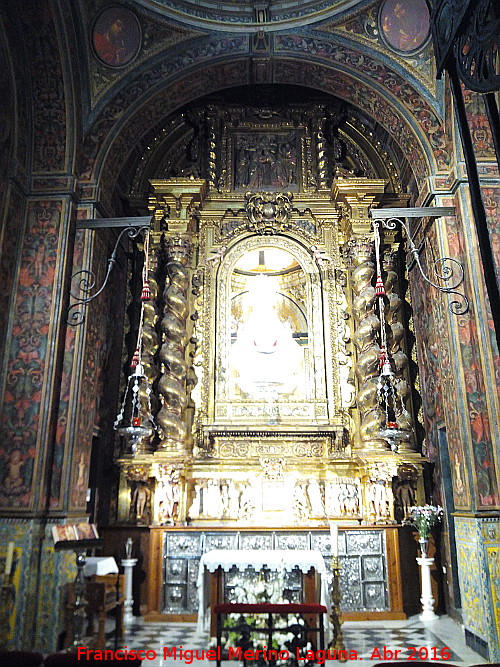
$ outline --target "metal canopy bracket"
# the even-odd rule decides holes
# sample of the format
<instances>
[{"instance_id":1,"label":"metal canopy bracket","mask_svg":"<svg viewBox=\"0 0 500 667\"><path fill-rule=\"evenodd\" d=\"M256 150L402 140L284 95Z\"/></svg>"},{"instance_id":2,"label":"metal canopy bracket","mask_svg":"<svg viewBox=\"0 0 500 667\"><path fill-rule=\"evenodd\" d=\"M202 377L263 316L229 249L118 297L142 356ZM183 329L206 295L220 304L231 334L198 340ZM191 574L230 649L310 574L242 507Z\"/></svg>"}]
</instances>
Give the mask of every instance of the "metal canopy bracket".
<instances>
[{"instance_id":1,"label":"metal canopy bracket","mask_svg":"<svg viewBox=\"0 0 500 667\"><path fill-rule=\"evenodd\" d=\"M445 216L453 216L457 213L455 207L417 207L415 208L392 208L370 209L370 217L374 220L384 220L394 218L422 218L426 217L431 218L437 218Z\"/></svg>"},{"instance_id":2,"label":"metal canopy bracket","mask_svg":"<svg viewBox=\"0 0 500 667\"><path fill-rule=\"evenodd\" d=\"M447 257L441 257L434 262L433 269L437 282L432 281L425 273L420 262L420 251L415 245L411 236L410 230L404 219L409 218L429 218L434 219L445 216L454 216L456 212L455 207L418 207L416 208L397 208L371 209L369 213L373 221L374 229L378 229L381 222L382 228L393 230L399 225L404 229L413 259L417 265L424 280L435 288L444 293L455 295L455 299L450 302L448 310L455 315L464 315L469 309L469 302L465 295L456 290L464 282L464 267L458 260Z\"/></svg>"},{"instance_id":3,"label":"metal canopy bracket","mask_svg":"<svg viewBox=\"0 0 500 667\"><path fill-rule=\"evenodd\" d=\"M135 217L91 219L77 221L76 230L93 230L115 228L121 229L109 260L106 275L103 283L100 288L92 294L90 294L95 287L95 273L85 269L78 271L72 276L72 280L78 283L79 291L78 295L71 293L73 303L68 307L67 324L71 326L80 326L85 320L85 306L96 298L106 287L113 268L116 263L116 254L123 237L127 235L129 239L136 239L141 233L149 230L153 221L153 216L139 216Z\"/></svg>"},{"instance_id":4,"label":"metal canopy bracket","mask_svg":"<svg viewBox=\"0 0 500 667\"><path fill-rule=\"evenodd\" d=\"M109 218L77 220L76 227L77 230L86 229L119 228L141 228L150 227L153 219L152 216L137 216L133 217Z\"/></svg>"}]
</instances>

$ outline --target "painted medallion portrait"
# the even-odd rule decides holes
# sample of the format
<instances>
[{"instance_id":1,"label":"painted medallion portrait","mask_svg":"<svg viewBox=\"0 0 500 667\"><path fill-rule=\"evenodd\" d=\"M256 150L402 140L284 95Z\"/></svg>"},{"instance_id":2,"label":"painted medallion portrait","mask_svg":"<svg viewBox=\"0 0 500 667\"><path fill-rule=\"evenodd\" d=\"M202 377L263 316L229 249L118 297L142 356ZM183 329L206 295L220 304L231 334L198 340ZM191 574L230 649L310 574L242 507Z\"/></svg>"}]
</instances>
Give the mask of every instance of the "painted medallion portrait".
<instances>
[{"instance_id":1,"label":"painted medallion portrait","mask_svg":"<svg viewBox=\"0 0 500 667\"><path fill-rule=\"evenodd\" d=\"M402 53L409 53L417 50L427 41L430 31L430 18L428 5L425 0L386 0L382 6L379 19L381 34L388 46Z\"/></svg>"},{"instance_id":2,"label":"painted medallion portrait","mask_svg":"<svg viewBox=\"0 0 500 667\"><path fill-rule=\"evenodd\" d=\"M95 54L102 63L110 67L122 67L128 64L136 57L141 45L141 29L137 16L131 11L123 7L115 6L106 9L100 13L95 22L92 33L92 41Z\"/></svg>"}]
</instances>

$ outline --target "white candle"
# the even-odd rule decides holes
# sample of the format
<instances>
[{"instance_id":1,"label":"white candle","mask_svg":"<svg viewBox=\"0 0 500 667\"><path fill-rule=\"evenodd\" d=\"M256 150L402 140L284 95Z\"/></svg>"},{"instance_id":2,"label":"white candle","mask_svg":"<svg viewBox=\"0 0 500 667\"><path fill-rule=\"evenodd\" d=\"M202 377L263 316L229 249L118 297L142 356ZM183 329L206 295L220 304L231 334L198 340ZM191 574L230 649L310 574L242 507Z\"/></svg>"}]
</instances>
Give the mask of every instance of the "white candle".
<instances>
[{"instance_id":1,"label":"white candle","mask_svg":"<svg viewBox=\"0 0 500 667\"><path fill-rule=\"evenodd\" d=\"M7 554L6 556L4 573L5 578L9 577L11 573L13 557L14 545L14 541L13 543L12 541L8 543Z\"/></svg>"},{"instance_id":2,"label":"white candle","mask_svg":"<svg viewBox=\"0 0 500 667\"><path fill-rule=\"evenodd\" d=\"M336 523L330 522L331 549L332 557L338 557L338 528Z\"/></svg>"}]
</instances>

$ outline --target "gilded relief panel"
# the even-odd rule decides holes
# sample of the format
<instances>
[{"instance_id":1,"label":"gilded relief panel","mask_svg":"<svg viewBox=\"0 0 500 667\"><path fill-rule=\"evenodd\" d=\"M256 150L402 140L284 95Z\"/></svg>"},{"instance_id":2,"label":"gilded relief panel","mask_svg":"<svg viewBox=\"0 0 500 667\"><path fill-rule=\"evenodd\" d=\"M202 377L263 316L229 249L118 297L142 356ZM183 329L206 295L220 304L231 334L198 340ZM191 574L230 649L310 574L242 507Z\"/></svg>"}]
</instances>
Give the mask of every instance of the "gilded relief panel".
<instances>
[{"instance_id":1,"label":"gilded relief panel","mask_svg":"<svg viewBox=\"0 0 500 667\"><path fill-rule=\"evenodd\" d=\"M300 143L297 131L279 132L237 132L234 136L235 149L234 154L234 187L235 191L260 190L275 190L283 188L297 190L300 184Z\"/></svg>"}]
</instances>

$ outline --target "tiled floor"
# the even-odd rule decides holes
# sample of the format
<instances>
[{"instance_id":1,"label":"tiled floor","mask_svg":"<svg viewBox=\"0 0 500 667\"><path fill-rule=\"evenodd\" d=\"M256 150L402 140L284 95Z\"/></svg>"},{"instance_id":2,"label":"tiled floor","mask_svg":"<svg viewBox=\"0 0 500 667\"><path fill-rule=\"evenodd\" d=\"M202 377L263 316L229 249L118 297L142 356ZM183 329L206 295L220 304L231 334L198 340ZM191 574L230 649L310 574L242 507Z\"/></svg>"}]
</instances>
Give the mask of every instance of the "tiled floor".
<instances>
[{"instance_id":1,"label":"tiled floor","mask_svg":"<svg viewBox=\"0 0 500 667\"><path fill-rule=\"evenodd\" d=\"M448 662L463 667L476 664L488 664L484 659L465 645L463 629L449 618L445 616L434 622L422 624L416 616L405 621L347 622L343 624L344 643L351 656L356 652L357 660L363 660L364 667L371 667L377 663L391 659L407 659L412 656L418 661L425 659L444 664ZM180 649L206 650L210 648L209 637L197 635L195 624L169 623L153 623L145 624L138 617L133 624L128 626L124 639L118 644L135 650L144 649L149 651L142 667L171 667L188 664L187 660L193 657L192 666L215 664L214 660L196 660L196 655L180 654ZM170 648L177 647L176 658L170 657L164 658L164 647ZM238 667L239 662L223 662L224 667ZM327 663L332 666L338 663L332 660ZM114 642L108 644L111 649ZM400 650L396 657L395 650Z\"/></svg>"}]
</instances>

